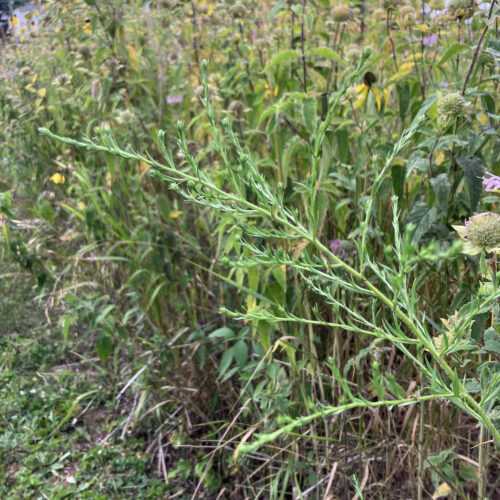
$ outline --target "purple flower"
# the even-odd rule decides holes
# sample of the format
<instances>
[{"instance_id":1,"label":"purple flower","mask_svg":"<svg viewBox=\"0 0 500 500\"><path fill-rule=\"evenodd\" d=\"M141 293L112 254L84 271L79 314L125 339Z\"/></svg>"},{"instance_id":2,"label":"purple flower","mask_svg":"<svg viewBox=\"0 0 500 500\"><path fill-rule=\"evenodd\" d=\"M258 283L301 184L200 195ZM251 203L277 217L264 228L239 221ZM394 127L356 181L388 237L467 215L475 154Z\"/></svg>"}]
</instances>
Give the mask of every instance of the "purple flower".
<instances>
[{"instance_id":1,"label":"purple flower","mask_svg":"<svg viewBox=\"0 0 500 500\"><path fill-rule=\"evenodd\" d=\"M0 227L2 227L7 219L8 219L7 215L0 213Z\"/></svg>"},{"instance_id":2,"label":"purple flower","mask_svg":"<svg viewBox=\"0 0 500 500\"><path fill-rule=\"evenodd\" d=\"M347 252L342 248L342 240L338 239L333 239L335 240L330 241L330 249L332 253L336 255L342 259L346 259L348 256Z\"/></svg>"},{"instance_id":3,"label":"purple flower","mask_svg":"<svg viewBox=\"0 0 500 500\"><path fill-rule=\"evenodd\" d=\"M494 175L488 172L485 172L485 174L490 177L482 177L483 181L482 184L486 186L484 191L490 192L488 191L496 190L500 189L500 177Z\"/></svg>"},{"instance_id":4,"label":"purple flower","mask_svg":"<svg viewBox=\"0 0 500 500\"><path fill-rule=\"evenodd\" d=\"M181 96L168 96L167 99L167 103L170 104L176 103L180 103L183 101L183 97Z\"/></svg>"},{"instance_id":5,"label":"purple flower","mask_svg":"<svg viewBox=\"0 0 500 500\"><path fill-rule=\"evenodd\" d=\"M425 37L424 36L423 43L426 46L432 47L438 40L437 36L434 34L429 35L431 36Z\"/></svg>"},{"instance_id":6,"label":"purple flower","mask_svg":"<svg viewBox=\"0 0 500 500\"><path fill-rule=\"evenodd\" d=\"M442 82L440 82L440 87L445 88L447 88L449 85L449 83L444 81Z\"/></svg>"}]
</instances>

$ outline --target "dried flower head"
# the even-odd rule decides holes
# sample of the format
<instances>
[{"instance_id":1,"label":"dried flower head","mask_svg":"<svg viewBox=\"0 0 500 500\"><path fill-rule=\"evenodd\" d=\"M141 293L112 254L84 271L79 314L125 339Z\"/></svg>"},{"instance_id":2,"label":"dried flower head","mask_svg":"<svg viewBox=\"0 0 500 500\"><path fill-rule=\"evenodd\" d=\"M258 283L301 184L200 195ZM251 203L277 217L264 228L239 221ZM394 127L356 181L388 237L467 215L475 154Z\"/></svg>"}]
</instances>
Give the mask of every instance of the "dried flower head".
<instances>
[{"instance_id":1,"label":"dried flower head","mask_svg":"<svg viewBox=\"0 0 500 500\"><path fill-rule=\"evenodd\" d=\"M349 7L343 6L337 6L332 9L332 18L334 22L338 23L342 23L347 22L353 19L353 12Z\"/></svg>"},{"instance_id":2,"label":"dried flower head","mask_svg":"<svg viewBox=\"0 0 500 500\"><path fill-rule=\"evenodd\" d=\"M477 8L475 0L450 0L448 5L447 12L449 18L453 19L457 19L461 20L468 19L473 15Z\"/></svg>"},{"instance_id":3,"label":"dried flower head","mask_svg":"<svg viewBox=\"0 0 500 500\"><path fill-rule=\"evenodd\" d=\"M348 45L345 51L345 57L350 61L354 61L358 60L361 56L361 51L358 45Z\"/></svg>"},{"instance_id":4,"label":"dried flower head","mask_svg":"<svg viewBox=\"0 0 500 500\"><path fill-rule=\"evenodd\" d=\"M444 123L451 118L453 119L458 117L464 114L466 109L466 102L463 96L459 93L449 93L440 100L438 104L438 110L439 120Z\"/></svg>"},{"instance_id":5,"label":"dried flower head","mask_svg":"<svg viewBox=\"0 0 500 500\"><path fill-rule=\"evenodd\" d=\"M399 14L398 19L398 24L402 29L406 29L411 27L416 24L416 13L414 8L410 6L404 6L399 9L398 14Z\"/></svg>"},{"instance_id":6,"label":"dried flower head","mask_svg":"<svg viewBox=\"0 0 500 500\"><path fill-rule=\"evenodd\" d=\"M467 242L464 248L464 253L472 255L478 254L483 250L490 252L500 252L500 215L490 212L475 214L465 222L465 226L452 226L463 240Z\"/></svg>"}]
</instances>

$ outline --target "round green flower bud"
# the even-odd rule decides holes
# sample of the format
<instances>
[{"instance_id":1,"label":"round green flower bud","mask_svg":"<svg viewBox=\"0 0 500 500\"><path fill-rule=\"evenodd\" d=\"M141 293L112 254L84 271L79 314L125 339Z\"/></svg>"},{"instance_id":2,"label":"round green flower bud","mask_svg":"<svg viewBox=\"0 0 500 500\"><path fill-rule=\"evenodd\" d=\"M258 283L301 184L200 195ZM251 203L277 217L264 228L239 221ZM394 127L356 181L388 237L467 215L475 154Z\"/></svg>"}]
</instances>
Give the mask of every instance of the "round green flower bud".
<instances>
[{"instance_id":1,"label":"round green flower bud","mask_svg":"<svg viewBox=\"0 0 500 500\"><path fill-rule=\"evenodd\" d=\"M438 106L438 112L440 121L445 122L450 118L457 118L465 113L466 103L464 97L459 93L451 93L446 95L439 101Z\"/></svg>"},{"instance_id":2,"label":"round green flower bud","mask_svg":"<svg viewBox=\"0 0 500 500\"><path fill-rule=\"evenodd\" d=\"M398 0L384 0L383 3L383 8L386 10L395 10L401 2Z\"/></svg>"},{"instance_id":3,"label":"round green flower bud","mask_svg":"<svg viewBox=\"0 0 500 500\"><path fill-rule=\"evenodd\" d=\"M30 74L31 72L31 68L27 66L25 66L20 69L20 71L21 75L25 76Z\"/></svg>"},{"instance_id":4,"label":"round green flower bud","mask_svg":"<svg viewBox=\"0 0 500 500\"><path fill-rule=\"evenodd\" d=\"M477 247L486 248L496 247L500 245L500 215L490 212L484 212L486 213L475 214L465 222L465 234L468 240Z\"/></svg>"},{"instance_id":5,"label":"round green flower bud","mask_svg":"<svg viewBox=\"0 0 500 500\"><path fill-rule=\"evenodd\" d=\"M349 21L353 19L353 12L349 7L343 6L337 6L332 9L332 17L333 21L337 23L341 23Z\"/></svg>"},{"instance_id":6,"label":"round green flower bud","mask_svg":"<svg viewBox=\"0 0 500 500\"><path fill-rule=\"evenodd\" d=\"M461 19L459 20L469 19L473 15L476 10L477 6L475 0L450 0L447 10L448 16L453 19Z\"/></svg>"},{"instance_id":7,"label":"round green flower bud","mask_svg":"<svg viewBox=\"0 0 500 500\"><path fill-rule=\"evenodd\" d=\"M490 68L494 67L496 63L494 56L490 53L486 52L483 51L480 58L480 62L481 66L487 67Z\"/></svg>"},{"instance_id":8,"label":"round green flower bud","mask_svg":"<svg viewBox=\"0 0 500 500\"><path fill-rule=\"evenodd\" d=\"M241 3L237 3L230 7L229 11L232 16L236 18L242 18L248 15L249 13L248 9Z\"/></svg>"}]
</instances>

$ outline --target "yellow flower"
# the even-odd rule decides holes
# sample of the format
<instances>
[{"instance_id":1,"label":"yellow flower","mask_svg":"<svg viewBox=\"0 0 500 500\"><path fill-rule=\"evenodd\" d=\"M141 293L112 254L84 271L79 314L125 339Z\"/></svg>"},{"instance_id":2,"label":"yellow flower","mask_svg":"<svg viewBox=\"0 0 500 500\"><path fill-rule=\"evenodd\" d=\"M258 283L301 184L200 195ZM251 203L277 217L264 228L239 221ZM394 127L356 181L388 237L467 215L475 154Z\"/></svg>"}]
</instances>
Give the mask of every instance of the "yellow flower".
<instances>
[{"instance_id":1,"label":"yellow flower","mask_svg":"<svg viewBox=\"0 0 500 500\"><path fill-rule=\"evenodd\" d=\"M19 21L16 15L15 15L11 17L10 21L12 26L17 26L19 23Z\"/></svg>"},{"instance_id":2,"label":"yellow flower","mask_svg":"<svg viewBox=\"0 0 500 500\"><path fill-rule=\"evenodd\" d=\"M77 208L79 209L77 210L83 211L85 208L86 207L84 203L82 202L78 202Z\"/></svg>"},{"instance_id":3,"label":"yellow flower","mask_svg":"<svg viewBox=\"0 0 500 500\"><path fill-rule=\"evenodd\" d=\"M66 179L65 180L65 176L60 174L61 173L56 173L52 175L49 180L56 184L64 184Z\"/></svg>"},{"instance_id":4,"label":"yellow flower","mask_svg":"<svg viewBox=\"0 0 500 500\"><path fill-rule=\"evenodd\" d=\"M265 93L264 94L264 98L265 98L271 95L271 90L268 84L266 82L264 86L267 89ZM278 93L279 87L277 86L272 89L272 92L275 97L276 97Z\"/></svg>"}]
</instances>

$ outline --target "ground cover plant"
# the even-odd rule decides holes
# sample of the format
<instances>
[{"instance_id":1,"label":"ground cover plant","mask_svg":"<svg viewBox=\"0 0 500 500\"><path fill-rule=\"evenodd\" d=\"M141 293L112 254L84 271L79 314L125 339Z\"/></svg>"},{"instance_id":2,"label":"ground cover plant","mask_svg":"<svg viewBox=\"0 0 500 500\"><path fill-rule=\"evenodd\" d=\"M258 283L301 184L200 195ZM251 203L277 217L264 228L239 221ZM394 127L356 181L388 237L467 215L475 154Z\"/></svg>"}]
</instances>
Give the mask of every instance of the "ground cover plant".
<instances>
[{"instance_id":1,"label":"ground cover plant","mask_svg":"<svg viewBox=\"0 0 500 500\"><path fill-rule=\"evenodd\" d=\"M274 1L220 2L214 1L45 1L36 23L3 45L0 207L5 260L11 266L4 279L11 284L21 273L34 287L25 303L35 295L51 332L30 337L41 364L51 366L75 350L94 367L88 377L60 379L71 403L62 404L53 391L35 412L38 436L49 434L44 450L30 446L3 477L16 496L26 485L24 470L41 470L35 492L41 495L55 474L63 494L76 494L97 454L110 467L81 498L101 495L192 498L495 498L499 495L500 389L499 281L496 256L500 248L498 111L499 7L496 1ZM85 450L68 456L77 474L49 473L65 453L58 440L64 431ZM89 413L110 415L105 424L108 440L68 423ZM7 352L16 352L18 328L12 321L3 323ZM118 458L108 449L119 450L138 475L122 475ZM25 427L13 425L1 442L26 439ZM30 381L10 381L11 363L4 363L5 383L30 386ZM57 356L43 350L45 335L58 347Z\"/></svg>"}]
</instances>

